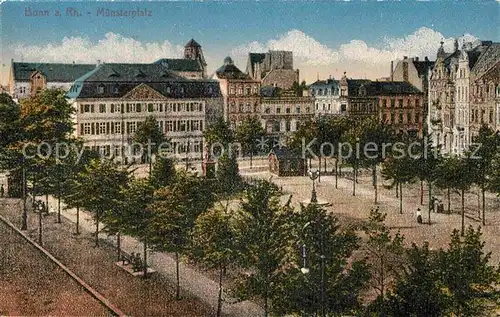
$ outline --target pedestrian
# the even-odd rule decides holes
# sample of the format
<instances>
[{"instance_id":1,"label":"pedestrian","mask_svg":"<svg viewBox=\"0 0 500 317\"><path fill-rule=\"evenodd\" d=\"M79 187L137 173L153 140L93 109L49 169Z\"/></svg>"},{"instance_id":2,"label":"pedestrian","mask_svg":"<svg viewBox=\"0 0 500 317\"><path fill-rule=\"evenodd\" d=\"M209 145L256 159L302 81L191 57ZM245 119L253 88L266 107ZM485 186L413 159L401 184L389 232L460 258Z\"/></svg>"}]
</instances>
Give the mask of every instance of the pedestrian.
<instances>
[{"instance_id":1,"label":"pedestrian","mask_svg":"<svg viewBox=\"0 0 500 317\"><path fill-rule=\"evenodd\" d=\"M4 186L5 185L1 184L0 191L0 197L3 198L5 193Z\"/></svg>"},{"instance_id":2,"label":"pedestrian","mask_svg":"<svg viewBox=\"0 0 500 317\"><path fill-rule=\"evenodd\" d=\"M417 222L418 224L422 224L423 223L422 216L420 208L418 208L417 211Z\"/></svg>"}]
</instances>

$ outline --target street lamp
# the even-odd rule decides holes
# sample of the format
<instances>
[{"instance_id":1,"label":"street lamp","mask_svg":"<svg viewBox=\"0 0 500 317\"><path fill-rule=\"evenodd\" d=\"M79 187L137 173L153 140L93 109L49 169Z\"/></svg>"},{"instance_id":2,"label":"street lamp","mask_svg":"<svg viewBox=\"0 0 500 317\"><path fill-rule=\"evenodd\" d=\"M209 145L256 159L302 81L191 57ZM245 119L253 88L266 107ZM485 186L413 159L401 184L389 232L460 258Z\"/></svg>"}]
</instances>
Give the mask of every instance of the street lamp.
<instances>
[{"instance_id":1,"label":"street lamp","mask_svg":"<svg viewBox=\"0 0 500 317\"><path fill-rule=\"evenodd\" d=\"M320 287L321 293L321 316L324 317L326 316L325 305L325 261L326 257L324 254L324 234L321 228L320 237L320 243L321 253L320 257L321 261L321 283ZM309 274L310 270L307 266L306 258L307 256L307 248L305 244L302 244L302 250L303 266L301 269L302 274ZM313 223L314 223L317 230L318 226L316 221L310 221L305 224L302 230L305 231L305 229Z\"/></svg>"},{"instance_id":2,"label":"street lamp","mask_svg":"<svg viewBox=\"0 0 500 317\"><path fill-rule=\"evenodd\" d=\"M317 196L315 188L315 181L319 176L319 170L315 171L309 170L308 173L313 185L312 190L311 196L310 203L317 203Z\"/></svg>"}]
</instances>

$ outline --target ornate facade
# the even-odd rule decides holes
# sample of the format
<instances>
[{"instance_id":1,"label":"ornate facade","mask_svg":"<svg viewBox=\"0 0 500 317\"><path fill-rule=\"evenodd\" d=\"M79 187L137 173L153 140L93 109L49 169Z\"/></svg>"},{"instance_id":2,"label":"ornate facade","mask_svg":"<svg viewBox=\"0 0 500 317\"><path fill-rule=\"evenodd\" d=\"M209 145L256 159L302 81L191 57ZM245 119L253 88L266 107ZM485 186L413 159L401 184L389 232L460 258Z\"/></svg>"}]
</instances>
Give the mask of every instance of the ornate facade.
<instances>
[{"instance_id":1,"label":"ornate facade","mask_svg":"<svg viewBox=\"0 0 500 317\"><path fill-rule=\"evenodd\" d=\"M224 101L224 119L229 122L232 128L238 126L245 118L252 117L260 118L261 109L260 102L260 81L252 79L250 76L240 71L234 64L230 57L226 57L222 66L216 70L213 78L219 82L221 91Z\"/></svg>"},{"instance_id":2,"label":"ornate facade","mask_svg":"<svg viewBox=\"0 0 500 317\"><path fill-rule=\"evenodd\" d=\"M189 80L174 74L160 64L104 64L75 81L67 94L77 111L75 116L76 134L85 140L85 145L100 150L103 154L118 158L130 157L132 138L137 129L138 124L150 116L155 116L160 128L171 141L170 146L163 148L179 158L201 158L203 150L203 129L222 113L222 100L218 82L209 80Z\"/></svg>"},{"instance_id":3,"label":"ornate facade","mask_svg":"<svg viewBox=\"0 0 500 317\"><path fill-rule=\"evenodd\" d=\"M315 102L315 108L314 108L316 116L327 115L345 115L346 111L346 108L342 109L340 101L340 88L339 81L334 79L330 78L326 80L318 80L309 86L309 95L314 96Z\"/></svg>"}]
</instances>

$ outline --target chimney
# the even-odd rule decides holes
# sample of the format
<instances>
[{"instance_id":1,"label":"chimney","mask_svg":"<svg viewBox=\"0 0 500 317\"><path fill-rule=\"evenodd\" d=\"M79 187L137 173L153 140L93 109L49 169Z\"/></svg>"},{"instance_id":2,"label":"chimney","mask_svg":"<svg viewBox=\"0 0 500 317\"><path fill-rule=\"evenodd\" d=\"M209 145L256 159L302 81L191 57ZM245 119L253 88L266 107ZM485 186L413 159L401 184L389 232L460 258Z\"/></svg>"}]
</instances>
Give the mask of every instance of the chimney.
<instances>
[{"instance_id":1,"label":"chimney","mask_svg":"<svg viewBox=\"0 0 500 317\"><path fill-rule=\"evenodd\" d=\"M404 60L408 59L408 56L404 56L403 58Z\"/></svg>"},{"instance_id":2,"label":"chimney","mask_svg":"<svg viewBox=\"0 0 500 317\"><path fill-rule=\"evenodd\" d=\"M390 77L390 80L393 81L394 64L394 63L395 62L391 61Z\"/></svg>"},{"instance_id":3,"label":"chimney","mask_svg":"<svg viewBox=\"0 0 500 317\"><path fill-rule=\"evenodd\" d=\"M427 63L429 60L427 56L426 55L424 59Z\"/></svg>"},{"instance_id":4,"label":"chimney","mask_svg":"<svg viewBox=\"0 0 500 317\"><path fill-rule=\"evenodd\" d=\"M419 57L415 57L414 60L414 61L418 62L419 61Z\"/></svg>"},{"instance_id":5,"label":"chimney","mask_svg":"<svg viewBox=\"0 0 500 317\"><path fill-rule=\"evenodd\" d=\"M96 68L97 67L101 65L101 60L99 60L101 59L97 60Z\"/></svg>"}]
</instances>

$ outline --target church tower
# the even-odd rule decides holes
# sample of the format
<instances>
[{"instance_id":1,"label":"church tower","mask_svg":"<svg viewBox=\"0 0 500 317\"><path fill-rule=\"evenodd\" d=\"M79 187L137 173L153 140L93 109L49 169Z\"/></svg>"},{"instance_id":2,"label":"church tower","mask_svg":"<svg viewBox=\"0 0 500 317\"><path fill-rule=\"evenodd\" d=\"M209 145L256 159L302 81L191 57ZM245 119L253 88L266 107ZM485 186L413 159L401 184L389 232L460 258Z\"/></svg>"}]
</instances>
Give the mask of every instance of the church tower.
<instances>
[{"instance_id":1,"label":"church tower","mask_svg":"<svg viewBox=\"0 0 500 317\"><path fill-rule=\"evenodd\" d=\"M206 67L207 65L203 55L202 49L200 44L198 43L193 39L191 39L185 46L184 54L184 58L186 59L197 60L202 68L205 73Z\"/></svg>"}]
</instances>

